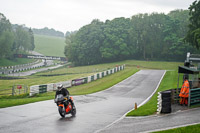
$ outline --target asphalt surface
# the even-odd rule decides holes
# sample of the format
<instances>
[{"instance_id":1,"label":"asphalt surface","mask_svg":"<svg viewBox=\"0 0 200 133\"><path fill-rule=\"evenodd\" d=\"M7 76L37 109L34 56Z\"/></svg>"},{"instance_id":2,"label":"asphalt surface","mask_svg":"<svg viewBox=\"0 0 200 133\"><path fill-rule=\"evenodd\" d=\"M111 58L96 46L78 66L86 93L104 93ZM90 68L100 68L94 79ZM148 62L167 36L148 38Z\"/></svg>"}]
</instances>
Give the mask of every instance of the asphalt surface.
<instances>
[{"instance_id":1,"label":"asphalt surface","mask_svg":"<svg viewBox=\"0 0 200 133\"><path fill-rule=\"evenodd\" d=\"M134 108L135 102L139 105L143 104L154 92L158 85L165 72L166 71L160 70L141 70L127 79L112 87L104 91L88 95L74 96L75 104L77 109L77 113L76 117L71 117L71 115L67 115L66 118L61 118L59 115L56 104L51 100L45 101L24 105L2 109L0 109L0 132L4 132L8 133L12 132L29 133L58 133L62 132L79 133L90 133L102 131L107 126L119 119L130 110Z\"/></svg>"},{"instance_id":2,"label":"asphalt surface","mask_svg":"<svg viewBox=\"0 0 200 133\"><path fill-rule=\"evenodd\" d=\"M12 68L4 71L7 73L8 73L7 76L15 76L19 77L20 76L27 76L31 75L35 73L44 71L58 68L64 65L60 65L52 66L50 65L54 65L54 64L53 60L43 60L40 62L32 65L26 66L20 66L16 68ZM24 70L28 69L29 70L31 68L37 68L39 69L30 70L30 71L10 73L9 75L9 70L10 71L23 70L24 68ZM29 52L34 55L43 55L39 53L34 51ZM52 67L38 68L42 66L50 66Z\"/></svg>"},{"instance_id":3,"label":"asphalt surface","mask_svg":"<svg viewBox=\"0 0 200 133\"><path fill-rule=\"evenodd\" d=\"M131 118L127 117L109 127L103 130L101 130L101 133L133 133L148 132L152 132L157 131L164 130L181 127L196 124L200 124L200 108L195 108L197 109L190 109L182 111L177 111L179 112L169 114L161 115L156 115L145 117L137 117Z\"/></svg>"},{"instance_id":4,"label":"asphalt surface","mask_svg":"<svg viewBox=\"0 0 200 133\"><path fill-rule=\"evenodd\" d=\"M7 75L10 76L28 76L34 74L38 72L41 72L47 70L55 69L64 66L62 65L56 65L56 66L41 68L40 68L28 71L15 73L9 74ZM36 67L44 64L44 62L41 62L41 63L33 65L32 67ZM48 64L50 65L52 63L53 65L52 61L48 60L47 63Z\"/></svg>"}]
</instances>

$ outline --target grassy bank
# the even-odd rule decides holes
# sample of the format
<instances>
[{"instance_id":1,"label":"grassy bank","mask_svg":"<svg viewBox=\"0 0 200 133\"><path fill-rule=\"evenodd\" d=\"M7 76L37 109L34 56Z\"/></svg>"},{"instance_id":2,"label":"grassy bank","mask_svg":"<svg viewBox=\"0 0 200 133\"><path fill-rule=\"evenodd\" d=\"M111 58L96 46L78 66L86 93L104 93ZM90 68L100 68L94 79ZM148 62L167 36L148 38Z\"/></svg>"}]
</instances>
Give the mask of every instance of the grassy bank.
<instances>
[{"instance_id":1,"label":"grassy bank","mask_svg":"<svg viewBox=\"0 0 200 133\"><path fill-rule=\"evenodd\" d=\"M98 80L90 83L89 84L85 84L83 85L74 87L69 89L70 93L73 95L81 95L88 94L104 90L112 86L129 77L138 71L140 70L138 69L133 69L129 67L126 68L126 69L120 72L118 72L116 73L103 78L103 79Z\"/></svg>"},{"instance_id":2,"label":"grassy bank","mask_svg":"<svg viewBox=\"0 0 200 133\"><path fill-rule=\"evenodd\" d=\"M89 66L85 66L68 68L67 66L55 70L51 70L39 73L29 76L22 77L25 79L6 80L0 80L0 90L9 89L11 89L13 85L20 84L24 84L28 86L36 85L40 84L44 84L53 83L64 81L75 79L92 75L95 73L106 70L110 68L114 68L116 65L116 63L105 63L107 64L102 64Z\"/></svg>"},{"instance_id":3,"label":"grassy bank","mask_svg":"<svg viewBox=\"0 0 200 133\"><path fill-rule=\"evenodd\" d=\"M11 66L25 64L29 63L34 62L34 59L30 59L20 58L16 58L12 60L4 59L0 59L0 67L7 66Z\"/></svg>"},{"instance_id":4,"label":"grassy bank","mask_svg":"<svg viewBox=\"0 0 200 133\"><path fill-rule=\"evenodd\" d=\"M35 45L35 49L33 50L47 56L54 56L65 57L64 54L64 48L66 44L65 43L65 38L57 37L48 36L42 35L36 35L35 33L34 37Z\"/></svg>"},{"instance_id":5,"label":"grassy bank","mask_svg":"<svg viewBox=\"0 0 200 133\"><path fill-rule=\"evenodd\" d=\"M157 62L131 60L119 62L100 64L96 65L84 66L68 68L67 66L65 67L54 70L51 70L39 73L29 76L22 77L25 79L6 80L0 80L0 85L1 83L0 90L12 88L13 85L20 84L24 84L29 86L34 85L42 84L55 83L57 82L70 80L91 75L98 72L113 68L118 65L126 64L126 68L128 68L137 69L138 64L140 68L139 69L146 69L151 68L169 70L177 70L178 65L182 64L181 63L171 62Z\"/></svg>"},{"instance_id":6,"label":"grassy bank","mask_svg":"<svg viewBox=\"0 0 200 133\"><path fill-rule=\"evenodd\" d=\"M138 71L138 69L126 68L125 70L115 73L116 74L109 75L103 78L93 82L83 85L70 88L69 89L70 94L75 95L88 94L103 90L104 90L127 78L133 74ZM54 98L55 92L51 92L49 93L48 93L37 95L34 97L29 97L28 95L16 96L6 96L0 97L0 108L8 107L13 106L25 104L40 101L52 99Z\"/></svg>"},{"instance_id":7,"label":"grassy bank","mask_svg":"<svg viewBox=\"0 0 200 133\"><path fill-rule=\"evenodd\" d=\"M200 124L198 124L196 125L188 126L174 129L167 130L155 132L153 133L196 133L200 131Z\"/></svg>"},{"instance_id":8,"label":"grassy bank","mask_svg":"<svg viewBox=\"0 0 200 133\"><path fill-rule=\"evenodd\" d=\"M178 72L174 70L175 71L167 71L157 91L153 96L147 103L136 110L134 110L128 113L127 116L144 116L151 115L155 113L157 109L157 98L158 94L156 94L160 91L162 91L170 89L175 88L177 87L178 73Z\"/></svg>"}]
</instances>

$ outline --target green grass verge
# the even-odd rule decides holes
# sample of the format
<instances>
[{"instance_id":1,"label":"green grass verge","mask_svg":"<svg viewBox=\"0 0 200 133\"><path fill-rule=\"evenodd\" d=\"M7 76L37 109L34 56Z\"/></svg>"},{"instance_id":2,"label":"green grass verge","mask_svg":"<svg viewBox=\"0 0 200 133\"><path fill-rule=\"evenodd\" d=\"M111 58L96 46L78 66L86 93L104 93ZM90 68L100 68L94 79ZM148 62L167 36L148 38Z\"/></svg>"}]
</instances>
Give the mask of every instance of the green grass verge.
<instances>
[{"instance_id":1,"label":"green grass verge","mask_svg":"<svg viewBox=\"0 0 200 133\"><path fill-rule=\"evenodd\" d=\"M111 87L112 86L129 77L138 71L139 71L138 69L126 68L127 69L123 70L120 72L115 73L111 75L109 75L103 78L92 82L88 84L85 84L80 86L76 86L69 89L70 93L73 95L81 95L88 94L104 90Z\"/></svg>"},{"instance_id":2,"label":"green grass verge","mask_svg":"<svg viewBox=\"0 0 200 133\"><path fill-rule=\"evenodd\" d=\"M25 64L29 63L34 62L34 59L30 59L20 58L15 58L14 60L2 59L0 59L0 65L1 67L6 66L11 66Z\"/></svg>"},{"instance_id":3,"label":"green grass verge","mask_svg":"<svg viewBox=\"0 0 200 133\"><path fill-rule=\"evenodd\" d=\"M178 128L167 130L155 132L153 133L198 133L200 130L200 124L195 125L189 126Z\"/></svg>"},{"instance_id":4,"label":"green grass verge","mask_svg":"<svg viewBox=\"0 0 200 133\"><path fill-rule=\"evenodd\" d=\"M92 75L97 72L106 70L109 68L114 68L116 65L116 63L109 63L105 64L102 64L89 66L85 66L68 68L67 66L57 69L39 73L29 76L22 77L26 79L5 80L0 80L0 90L9 89L11 89L13 85L19 84L23 84L29 86L43 84L55 83L59 82L64 81L75 79ZM55 75L57 74L59 76L52 76L50 75Z\"/></svg>"},{"instance_id":5,"label":"green grass verge","mask_svg":"<svg viewBox=\"0 0 200 133\"><path fill-rule=\"evenodd\" d=\"M136 110L133 110L126 115L129 116L144 116L151 115L155 113L157 109L157 100L158 92L171 89L177 87L178 73L177 71L167 71L157 91L149 101L145 104Z\"/></svg>"},{"instance_id":6,"label":"green grass verge","mask_svg":"<svg viewBox=\"0 0 200 133\"><path fill-rule=\"evenodd\" d=\"M103 90L104 90L127 78L139 70L128 68L127 68L124 70L107 76L103 78L93 82L79 86L69 88L69 91L71 95L75 95L88 94ZM55 94L55 92L52 92L48 93L36 95L35 97L29 97L28 95L16 96L6 96L0 97L0 108L8 107L13 106L19 105L36 102L46 100L53 99ZM104 85L101 84L104 83Z\"/></svg>"},{"instance_id":7,"label":"green grass verge","mask_svg":"<svg viewBox=\"0 0 200 133\"><path fill-rule=\"evenodd\" d=\"M34 34L35 47L34 51L35 51L44 55L49 56L54 56L65 57L64 52L64 48L66 44L65 43L65 38L57 37L48 36L42 35L38 35Z\"/></svg>"}]
</instances>

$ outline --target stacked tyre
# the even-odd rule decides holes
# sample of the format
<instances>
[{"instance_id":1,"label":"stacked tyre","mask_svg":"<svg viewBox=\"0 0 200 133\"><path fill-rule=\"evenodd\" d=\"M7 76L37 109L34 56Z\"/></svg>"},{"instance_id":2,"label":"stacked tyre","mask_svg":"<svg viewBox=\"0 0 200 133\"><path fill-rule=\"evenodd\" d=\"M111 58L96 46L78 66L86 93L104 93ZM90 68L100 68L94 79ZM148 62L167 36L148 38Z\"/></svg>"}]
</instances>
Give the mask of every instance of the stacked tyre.
<instances>
[{"instance_id":1,"label":"stacked tyre","mask_svg":"<svg viewBox=\"0 0 200 133\"><path fill-rule=\"evenodd\" d=\"M161 92L162 104L161 113L171 113L171 91L163 91L165 92Z\"/></svg>"}]
</instances>

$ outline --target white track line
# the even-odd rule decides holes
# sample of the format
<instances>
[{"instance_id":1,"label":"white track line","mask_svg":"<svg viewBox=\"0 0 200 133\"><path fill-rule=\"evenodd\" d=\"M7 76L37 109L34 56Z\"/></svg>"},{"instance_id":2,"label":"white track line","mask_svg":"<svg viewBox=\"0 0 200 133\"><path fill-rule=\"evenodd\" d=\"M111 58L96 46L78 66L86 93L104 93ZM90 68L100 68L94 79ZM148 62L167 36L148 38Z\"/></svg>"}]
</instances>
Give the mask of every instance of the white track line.
<instances>
[{"instance_id":1,"label":"white track line","mask_svg":"<svg viewBox=\"0 0 200 133\"><path fill-rule=\"evenodd\" d=\"M132 109L127 112L120 118L116 120L112 123L103 128L96 131L93 133L98 133L102 131L103 130L104 130L109 127L113 125L118 122L124 118L125 118L125 117L129 111L130 112L132 110L134 109ZM158 88L166 72L166 70L165 70L156 88L152 94L144 101L137 107L139 107L143 105L149 100L150 100L150 98L154 95ZM130 75L129 79L131 77ZM126 81L128 79L127 77Z\"/></svg>"},{"instance_id":2,"label":"white track line","mask_svg":"<svg viewBox=\"0 0 200 133\"><path fill-rule=\"evenodd\" d=\"M182 125L176 126L165 128L158 129L152 130L141 132L138 133L147 133L152 132L161 131L173 129L178 128L189 126L200 124L200 122L196 123L194 123Z\"/></svg>"}]
</instances>

